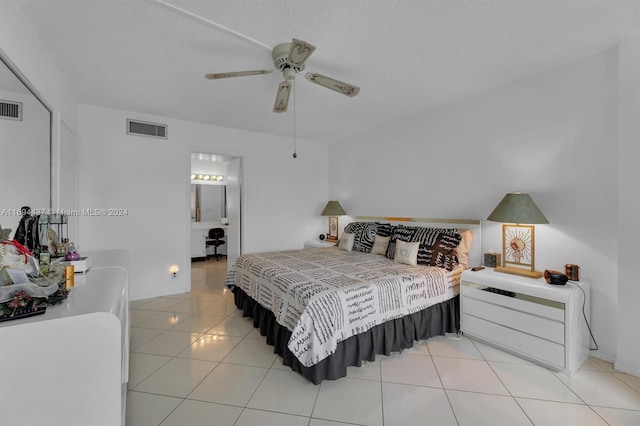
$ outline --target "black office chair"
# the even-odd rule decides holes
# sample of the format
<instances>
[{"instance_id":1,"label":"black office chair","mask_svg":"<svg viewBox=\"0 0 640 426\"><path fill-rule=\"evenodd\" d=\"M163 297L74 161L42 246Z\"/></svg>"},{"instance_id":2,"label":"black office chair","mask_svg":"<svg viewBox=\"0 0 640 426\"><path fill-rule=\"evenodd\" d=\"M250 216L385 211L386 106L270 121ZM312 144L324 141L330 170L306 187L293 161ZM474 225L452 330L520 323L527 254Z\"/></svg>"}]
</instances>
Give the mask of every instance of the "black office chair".
<instances>
[{"instance_id":1,"label":"black office chair","mask_svg":"<svg viewBox=\"0 0 640 426\"><path fill-rule=\"evenodd\" d=\"M208 236L208 240L206 242L206 246L214 246L214 255L219 262L221 255L222 254L218 254L218 247L226 243L225 241L220 239L225 237L225 233L223 228L213 228L209 230Z\"/></svg>"}]
</instances>

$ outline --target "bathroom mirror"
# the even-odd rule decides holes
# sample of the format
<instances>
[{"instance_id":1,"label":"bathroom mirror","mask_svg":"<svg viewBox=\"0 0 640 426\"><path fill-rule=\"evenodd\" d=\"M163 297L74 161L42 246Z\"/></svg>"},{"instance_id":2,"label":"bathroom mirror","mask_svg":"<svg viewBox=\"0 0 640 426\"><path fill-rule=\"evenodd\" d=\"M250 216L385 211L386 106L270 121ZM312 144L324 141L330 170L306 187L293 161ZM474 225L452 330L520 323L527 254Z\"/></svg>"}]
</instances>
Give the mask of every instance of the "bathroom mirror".
<instances>
[{"instance_id":1,"label":"bathroom mirror","mask_svg":"<svg viewBox=\"0 0 640 426\"><path fill-rule=\"evenodd\" d=\"M52 117L51 112L36 92L4 53L0 49L0 155L3 160L0 169L0 226L4 229L8 228L13 229L9 238L13 238L21 217L20 210L23 206L29 206L35 213L43 213L51 207L51 178L52 174L51 147L51 129Z\"/></svg>"},{"instance_id":2,"label":"bathroom mirror","mask_svg":"<svg viewBox=\"0 0 640 426\"><path fill-rule=\"evenodd\" d=\"M233 158L226 155L197 152L191 152L191 165L190 169L191 177L191 199L190 203L191 219L192 222L220 222L222 218L227 218L227 188L226 184L228 176L228 167L229 163Z\"/></svg>"},{"instance_id":3,"label":"bathroom mirror","mask_svg":"<svg viewBox=\"0 0 640 426\"><path fill-rule=\"evenodd\" d=\"M191 184L191 218L192 222L220 222L223 217L227 218L226 185Z\"/></svg>"}]
</instances>

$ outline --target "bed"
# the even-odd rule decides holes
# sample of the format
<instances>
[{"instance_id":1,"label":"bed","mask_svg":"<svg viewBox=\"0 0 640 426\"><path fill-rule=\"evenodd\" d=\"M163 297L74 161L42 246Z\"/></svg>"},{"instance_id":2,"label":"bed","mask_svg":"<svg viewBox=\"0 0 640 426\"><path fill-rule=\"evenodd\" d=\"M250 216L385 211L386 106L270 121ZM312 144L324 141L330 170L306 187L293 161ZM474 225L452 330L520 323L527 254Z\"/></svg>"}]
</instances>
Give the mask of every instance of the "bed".
<instances>
[{"instance_id":1,"label":"bed","mask_svg":"<svg viewBox=\"0 0 640 426\"><path fill-rule=\"evenodd\" d=\"M412 347L415 341L459 331L459 283L461 271L480 263L480 221L410 219L401 221L384 218L357 217L355 221L346 226L338 246L333 247L248 254L240 256L231 267L225 283L233 292L236 306L253 319L253 324L283 359L283 363L315 384L327 379L336 379L346 376L348 366L361 366L363 361L374 361L377 354L388 354Z\"/></svg>"}]
</instances>

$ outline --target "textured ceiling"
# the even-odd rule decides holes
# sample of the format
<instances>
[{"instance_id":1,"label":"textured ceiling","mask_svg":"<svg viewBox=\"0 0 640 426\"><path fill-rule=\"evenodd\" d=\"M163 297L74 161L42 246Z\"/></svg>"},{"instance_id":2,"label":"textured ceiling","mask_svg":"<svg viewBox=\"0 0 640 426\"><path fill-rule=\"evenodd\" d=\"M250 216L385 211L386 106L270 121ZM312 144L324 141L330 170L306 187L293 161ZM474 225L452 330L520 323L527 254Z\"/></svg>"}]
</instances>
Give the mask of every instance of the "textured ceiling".
<instances>
[{"instance_id":1,"label":"textured ceiling","mask_svg":"<svg viewBox=\"0 0 640 426\"><path fill-rule=\"evenodd\" d=\"M280 115L272 112L277 85L282 79L281 73L210 81L203 77L205 73L273 68L269 47L298 38L317 46L305 69L361 86L361 93L352 99L311 83L301 76L296 79L296 117L298 138L327 142L337 141L409 115L523 78L611 47L622 38L637 34L640 27L640 1L634 0L340 0L48 0L20 0L19 5L82 103L106 106L285 136L293 135L293 110ZM251 43L227 30L257 41Z\"/></svg>"}]
</instances>

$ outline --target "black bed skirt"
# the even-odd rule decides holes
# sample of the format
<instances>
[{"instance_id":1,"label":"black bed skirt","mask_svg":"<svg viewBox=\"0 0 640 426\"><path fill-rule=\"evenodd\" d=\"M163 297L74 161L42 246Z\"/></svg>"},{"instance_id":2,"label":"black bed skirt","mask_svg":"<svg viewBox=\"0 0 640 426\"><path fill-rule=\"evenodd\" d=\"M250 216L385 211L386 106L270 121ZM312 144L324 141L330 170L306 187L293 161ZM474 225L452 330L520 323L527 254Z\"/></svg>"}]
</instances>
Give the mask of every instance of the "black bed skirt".
<instances>
[{"instance_id":1,"label":"black bed skirt","mask_svg":"<svg viewBox=\"0 0 640 426\"><path fill-rule=\"evenodd\" d=\"M292 333L287 328L278 324L273 313L263 307L237 286L232 289L236 306L243 311L243 317L252 317L254 327L259 329L262 336L266 336L267 344L274 346L274 352L283 358L283 364L298 372L313 383L317 384L326 379L332 380L346 376L348 366L361 366L363 361L375 361L375 354L391 355L390 353L413 347L415 341L459 331L459 296L410 315L375 326L366 332L356 335L338 343L335 353L311 367L307 367L300 363L287 346Z\"/></svg>"}]
</instances>

